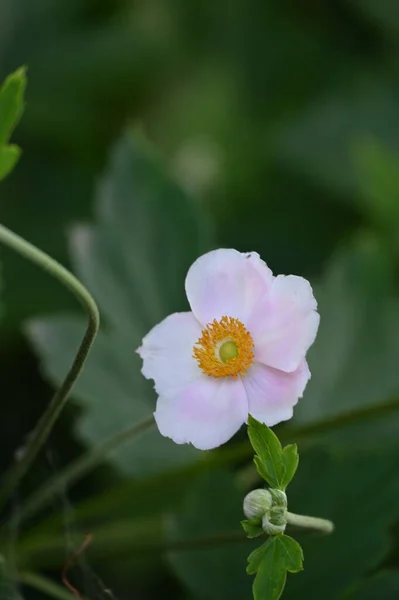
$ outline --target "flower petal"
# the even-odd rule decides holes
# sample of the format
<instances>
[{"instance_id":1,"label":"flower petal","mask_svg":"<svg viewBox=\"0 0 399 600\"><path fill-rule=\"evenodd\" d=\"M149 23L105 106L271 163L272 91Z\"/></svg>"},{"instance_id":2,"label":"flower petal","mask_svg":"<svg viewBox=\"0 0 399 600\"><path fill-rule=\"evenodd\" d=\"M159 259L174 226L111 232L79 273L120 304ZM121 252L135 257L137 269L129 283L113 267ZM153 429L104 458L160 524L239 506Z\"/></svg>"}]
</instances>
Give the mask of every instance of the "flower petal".
<instances>
[{"instance_id":1,"label":"flower petal","mask_svg":"<svg viewBox=\"0 0 399 600\"><path fill-rule=\"evenodd\" d=\"M317 305L309 282L301 277L280 275L275 278L270 291L257 306L253 313L249 322L249 328L254 339L256 360L269 366L289 372L295 371L305 357L307 351L314 341L316 336L319 323L319 315L316 311Z\"/></svg>"},{"instance_id":2,"label":"flower petal","mask_svg":"<svg viewBox=\"0 0 399 600\"><path fill-rule=\"evenodd\" d=\"M303 361L296 371L289 373L268 367L264 365L257 363L250 369L243 381L248 398L249 412L254 418L271 426L291 418L293 414L293 407L302 396L307 383L310 378L310 373L306 361Z\"/></svg>"},{"instance_id":3,"label":"flower petal","mask_svg":"<svg viewBox=\"0 0 399 600\"><path fill-rule=\"evenodd\" d=\"M199 377L202 373L196 360L193 356L193 347L201 334L201 326L197 320L191 312L171 314L152 329L144 338L141 346L137 351L143 361L142 373L146 378L155 380L155 388L158 394L164 394L180 388Z\"/></svg>"},{"instance_id":4,"label":"flower petal","mask_svg":"<svg viewBox=\"0 0 399 600\"><path fill-rule=\"evenodd\" d=\"M257 303L270 288L273 280L272 272L260 258L257 253L241 253L232 249L221 249L207 253L196 260L189 270L186 279L186 292L192 311L202 324L206 325L215 319L220 320L224 315L240 319L245 324Z\"/></svg>"},{"instance_id":5,"label":"flower petal","mask_svg":"<svg viewBox=\"0 0 399 600\"><path fill-rule=\"evenodd\" d=\"M200 450L208 450L219 446L229 440L238 430L248 417L248 406L246 394L241 379L225 378L218 379L204 375L174 395L159 397L154 415L160 432L164 436L172 438L177 444L190 443Z\"/></svg>"}]
</instances>

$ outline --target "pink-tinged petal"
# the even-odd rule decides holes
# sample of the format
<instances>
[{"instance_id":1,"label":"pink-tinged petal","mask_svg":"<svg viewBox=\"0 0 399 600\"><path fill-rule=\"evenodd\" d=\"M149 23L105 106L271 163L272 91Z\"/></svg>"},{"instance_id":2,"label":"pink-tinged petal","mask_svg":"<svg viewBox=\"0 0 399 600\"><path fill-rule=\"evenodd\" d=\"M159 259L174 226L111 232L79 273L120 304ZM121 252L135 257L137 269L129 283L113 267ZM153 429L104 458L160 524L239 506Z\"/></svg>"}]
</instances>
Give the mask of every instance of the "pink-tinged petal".
<instances>
[{"instance_id":1,"label":"pink-tinged petal","mask_svg":"<svg viewBox=\"0 0 399 600\"><path fill-rule=\"evenodd\" d=\"M142 373L146 378L154 380L157 394L166 394L185 386L189 382L198 378L201 374L197 361L193 357L193 347L201 334L201 326L197 320L191 312L171 314L152 329L144 338L141 346L137 351L143 361Z\"/></svg>"},{"instance_id":2,"label":"pink-tinged petal","mask_svg":"<svg viewBox=\"0 0 399 600\"><path fill-rule=\"evenodd\" d=\"M293 414L293 407L302 396L307 383L310 378L310 373L306 361L303 361L297 370L289 373L268 367L258 363L254 364L247 374L243 381L244 386L247 394L250 414L259 421L271 426L291 418Z\"/></svg>"},{"instance_id":3,"label":"pink-tinged petal","mask_svg":"<svg viewBox=\"0 0 399 600\"><path fill-rule=\"evenodd\" d=\"M316 311L317 305L312 289L308 281L299 276L279 276L275 278L269 292L257 306L253 313L249 322L249 326L255 345L255 356L256 360L271 367L285 371L292 372L296 370L305 356L307 351L314 341L316 336L319 324L319 315Z\"/></svg>"},{"instance_id":4,"label":"pink-tinged petal","mask_svg":"<svg viewBox=\"0 0 399 600\"><path fill-rule=\"evenodd\" d=\"M206 325L215 319L219 320L224 316L236 317L246 324L254 308L263 296L271 287L273 280L272 272L260 258L257 253L241 253L232 249L221 249L207 253L196 260L189 270L186 279L186 292L192 311L202 324Z\"/></svg>"},{"instance_id":5,"label":"pink-tinged petal","mask_svg":"<svg viewBox=\"0 0 399 600\"><path fill-rule=\"evenodd\" d=\"M161 435L172 438L177 444L190 443L200 450L208 450L219 446L229 440L238 430L248 417L248 406L247 397L241 379L225 378L214 378L203 375L200 379L193 382L174 395L159 397L154 415L157 424Z\"/></svg>"}]
</instances>

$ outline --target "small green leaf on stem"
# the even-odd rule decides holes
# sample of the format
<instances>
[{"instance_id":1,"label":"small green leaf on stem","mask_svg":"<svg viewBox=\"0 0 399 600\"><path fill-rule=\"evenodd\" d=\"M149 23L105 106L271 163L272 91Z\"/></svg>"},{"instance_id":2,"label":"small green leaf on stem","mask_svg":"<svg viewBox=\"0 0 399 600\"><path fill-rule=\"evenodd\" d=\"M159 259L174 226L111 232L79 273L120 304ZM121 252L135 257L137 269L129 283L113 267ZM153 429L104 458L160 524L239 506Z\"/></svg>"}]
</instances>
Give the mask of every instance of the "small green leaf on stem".
<instances>
[{"instance_id":1,"label":"small green leaf on stem","mask_svg":"<svg viewBox=\"0 0 399 600\"><path fill-rule=\"evenodd\" d=\"M292 538L285 535L271 536L261 547L252 552L248 559L247 574L256 574L253 586L253 590L254 600L279 600L285 587L287 572L295 573L303 569L303 556L301 546Z\"/></svg>"},{"instance_id":2,"label":"small green leaf on stem","mask_svg":"<svg viewBox=\"0 0 399 600\"><path fill-rule=\"evenodd\" d=\"M261 519L257 518L252 518L254 519L249 519L241 521L241 524L248 538L254 538L259 536L263 534L264 532L262 527L262 523Z\"/></svg>"},{"instance_id":3,"label":"small green leaf on stem","mask_svg":"<svg viewBox=\"0 0 399 600\"><path fill-rule=\"evenodd\" d=\"M298 455L296 445L290 445L283 449L280 442L277 437L267 425L259 422L249 414L248 425L248 433L250 441L256 453L254 460L257 469L262 478L273 488L284 490L292 479L296 471L298 464Z\"/></svg>"},{"instance_id":4,"label":"small green leaf on stem","mask_svg":"<svg viewBox=\"0 0 399 600\"><path fill-rule=\"evenodd\" d=\"M283 461L285 469L283 480L283 488L286 488L293 478L296 472L298 465L299 461L299 457L297 448L297 444L291 444L284 447L283 452Z\"/></svg>"}]
</instances>

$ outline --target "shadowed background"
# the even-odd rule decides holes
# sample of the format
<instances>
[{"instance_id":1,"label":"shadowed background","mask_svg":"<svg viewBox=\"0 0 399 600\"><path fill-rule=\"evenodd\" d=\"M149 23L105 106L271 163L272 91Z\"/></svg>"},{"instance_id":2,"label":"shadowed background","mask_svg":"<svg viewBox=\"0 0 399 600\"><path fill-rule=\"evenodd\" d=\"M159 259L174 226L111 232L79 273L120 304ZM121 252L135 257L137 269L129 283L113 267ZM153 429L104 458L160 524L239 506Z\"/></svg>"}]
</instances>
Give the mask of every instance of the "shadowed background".
<instances>
[{"instance_id":1,"label":"shadowed background","mask_svg":"<svg viewBox=\"0 0 399 600\"><path fill-rule=\"evenodd\" d=\"M399 594L399 476L397 466L399 431L399 47L399 8L394 1L234 0L216 3L209 0L2 0L0 7L0 79L22 64L28 65L27 109L13 139L24 151L16 170L1 184L0 220L74 270L94 295L102 312L102 331L82 377L49 442L3 515L17 515L30 493L61 473L63 467L82 453L151 413L155 400L151 385L142 379L135 350L148 329L169 313L187 309L183 286L186 270L198 255L217 246L258 251L275 273L294 273L312 280L322 319L318 338L308 357L313 376L291 422L275 429L283 441L298 441L301 465L288 494L290 510L332 518L337 532L329 538L298 536L305 550L305 572L289 577L284 598L370 599L394 600ZM246 557L254 544L229 539L240 532L242 496L257 484L244 429L224 449L206 454L171 444L154 431L118 449L86 477L67 490L60 477L51 501L0 540L12 546L12 573L19 572L24 586L12 581L3 599L70 598L61 582L61 568L91 531L94 541L68 577L89 600L109 598L108 589L120 600L167 598L186 600L242 600L251 597L251 578L245 574ZM56 282L2 248L2 273L0 466L3 471L38 419L68 367L86 323L75 302ZM37 574L58 584L55 594L38 590ZM204 547L195 547L199 536L208 540ZM177 552L177 540L190 541Z\"/></svg>"}]
</instances>

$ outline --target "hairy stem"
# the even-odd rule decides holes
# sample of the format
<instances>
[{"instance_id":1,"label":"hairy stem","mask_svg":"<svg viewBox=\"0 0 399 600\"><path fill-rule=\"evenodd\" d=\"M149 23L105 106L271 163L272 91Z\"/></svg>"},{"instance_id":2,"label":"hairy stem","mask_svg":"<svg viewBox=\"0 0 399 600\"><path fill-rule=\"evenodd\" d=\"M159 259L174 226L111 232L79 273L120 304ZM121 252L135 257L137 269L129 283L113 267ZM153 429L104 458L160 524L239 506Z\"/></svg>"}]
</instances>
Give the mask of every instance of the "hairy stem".
<instances>
[{"instance_id":1,"label":"hairy stem","mask_svg":"<svg viewBox=\"0 0 399 600\"><path fill-rule=\"evenodd\" d=\"M18 460L4 477L0 491L0 509L2 508L20 480L25 474L36 457L41 447L48 437L67 400L69 394L82 369L99 328L99 312L96 304L92 297L83 285L66 269L48 255L5 227L0 224L0 241L56 278L72 292L85 308L89 319L87 329L71 367L65 379L42 416L35 429L31 434L25 448L19 454Z\"/></svg>"},{"instance_id":2,"label":"hairy stem","mask_svg":"<svg viewBox=\"0 0 399 600\"><path fill-rule=\"evenodd\" d=\"M302 515L294 514L296 513L287 512L286 515L287 520L287 524L302 529L314 531L326 534L332 533L334 529L334 525L331 521L321 518Z\"/></svg>"}]
</instances>

